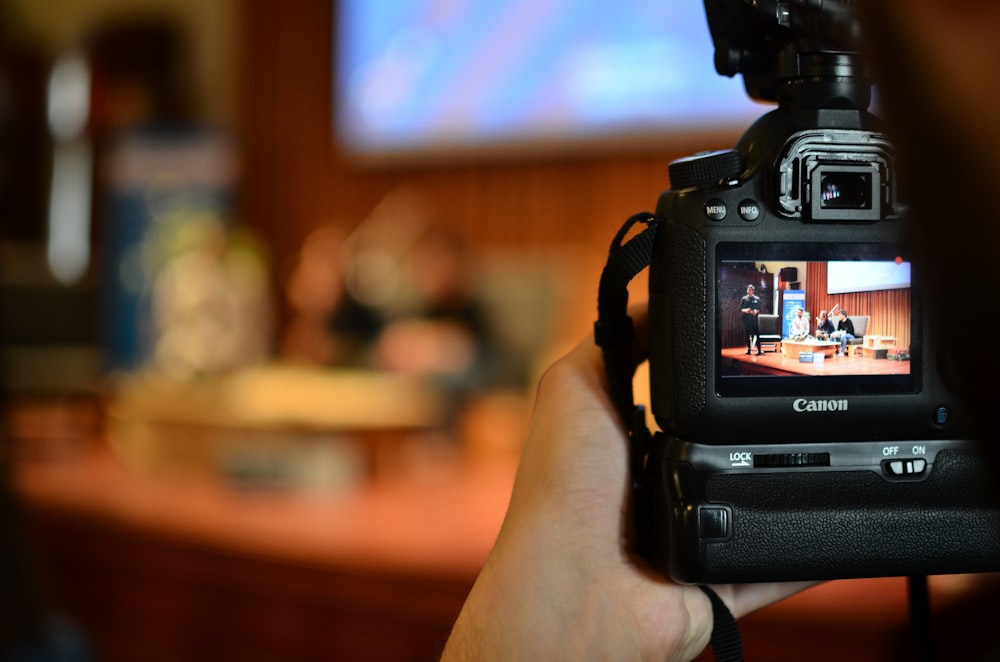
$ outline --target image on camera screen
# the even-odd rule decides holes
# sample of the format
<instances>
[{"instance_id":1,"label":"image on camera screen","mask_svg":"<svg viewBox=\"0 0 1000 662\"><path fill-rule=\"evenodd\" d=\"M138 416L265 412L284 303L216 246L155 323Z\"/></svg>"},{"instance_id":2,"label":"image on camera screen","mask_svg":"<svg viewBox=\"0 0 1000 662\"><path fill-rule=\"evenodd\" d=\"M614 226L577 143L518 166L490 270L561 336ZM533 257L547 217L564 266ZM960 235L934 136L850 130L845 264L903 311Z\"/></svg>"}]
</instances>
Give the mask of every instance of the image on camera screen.
<instances>
[{"instance_id":1,"label":"image on camera screen","mask_svg":"<svg viewBox=\"0 0 1000 662\"><path fill-rule=\"evenodd\" d=\"M722 395L792 392L803 390L884 393L904 392L915 388L910 349L914 342L910 263L875 246L853 251L801 247L793 259L774 255L791 255L787 250L774 251L774 247L760 246L756 255L752 246L740 245L738 250L720 250L716 294L716 338L719 354L717 383Z\"/></svg>"}]
</instances>

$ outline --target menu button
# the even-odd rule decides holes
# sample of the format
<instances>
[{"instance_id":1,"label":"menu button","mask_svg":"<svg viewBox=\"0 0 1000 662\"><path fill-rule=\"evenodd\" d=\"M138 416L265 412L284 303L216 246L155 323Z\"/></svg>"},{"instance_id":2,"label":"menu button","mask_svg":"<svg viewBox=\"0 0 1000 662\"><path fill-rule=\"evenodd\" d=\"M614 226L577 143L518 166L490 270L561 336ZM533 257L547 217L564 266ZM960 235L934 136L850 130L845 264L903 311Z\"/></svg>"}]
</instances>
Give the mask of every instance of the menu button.
<instances>
[{"instance_id":1,"label":"menu button","mask_svg":"<svg viewBox=\"0 0 1000 662\"><path fill-rule=\"evenodd\" d=\"M704 212L707 218L714 221L719 221L724 220L727 214L727 209L725 203L716 198L714 198L707 201L704 206Z\"/></svg>"}]
</instances>

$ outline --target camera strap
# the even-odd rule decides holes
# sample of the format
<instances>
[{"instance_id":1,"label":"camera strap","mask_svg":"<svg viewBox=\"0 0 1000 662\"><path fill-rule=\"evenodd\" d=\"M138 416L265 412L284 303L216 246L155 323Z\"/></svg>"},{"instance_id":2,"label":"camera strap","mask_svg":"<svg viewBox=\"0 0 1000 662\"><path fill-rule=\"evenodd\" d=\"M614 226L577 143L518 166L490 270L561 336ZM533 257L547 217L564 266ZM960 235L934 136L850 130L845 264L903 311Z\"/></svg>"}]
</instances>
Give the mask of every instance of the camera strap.
<instances>
[{"instance_id":1,"label":"camera strap","mask_svg":"<svg viewBox=\"0 0 1000 662\"><path fill-rule=\"evenodd\" d=\"M601 348L613 403L624 420L629 440L630 465L635 518L637 522L650 522L652 493L646 475L652 437L645 421L645 407L634 403L633 380L637 354L635 349L633 320L628 314L628 286L632 279L648 267L651 261L657 233L663 223L663 219L649 212L640 212L628 218L612 241L607 262L601 274L598 296L598 313L594 328L595 342ZM713 612L712 647L717 661L734 662L742 661L742 645L737 623L726 605L710 587L700 586L709 598ZM636 544L640 554L645 555L648 549L644 527L640 524L636 528ZM646 228L625 242L626 237L637 224L645 224Z\"/></svg>"},{"instance_id":2,"label":"camera strap","mask_svg":"<svg viewBox=\"0 0 1000 662\"><path fill-rule=\"evenodd\" d=\"M628 285L633 278L649 266L658 229L663 221L650 212L641 212L630 217L613 239L606 264L602 272L598 294L598 316L594 326L595 342L601 348L613 402L625 422L630 442L630 464L634 477L641 477L645 457L648 451L650 434L645 424L644 406L635 406L632 382L636 365L633 322L628 313ZM624 243L625 238L636 223L645 223L647 228Z\"/></svg>"}]
</instances>

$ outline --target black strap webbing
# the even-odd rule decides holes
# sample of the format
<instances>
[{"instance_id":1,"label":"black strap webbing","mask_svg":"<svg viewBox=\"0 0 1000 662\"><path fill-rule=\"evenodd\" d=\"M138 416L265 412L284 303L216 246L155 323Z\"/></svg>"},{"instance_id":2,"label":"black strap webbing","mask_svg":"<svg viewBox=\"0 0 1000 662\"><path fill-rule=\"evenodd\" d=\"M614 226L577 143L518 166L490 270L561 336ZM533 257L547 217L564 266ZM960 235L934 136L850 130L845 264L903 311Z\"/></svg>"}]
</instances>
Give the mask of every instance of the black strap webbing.
<instances>
[{"instance_id":1,"label":"black strap webbing","mask_svg":"<svg viewBox=\"0 0 1000 662\"><path fill-rule=\"evenodd\" d=\"M735 619L729 609L713 590L707 586L701 585L701 590L708 596L712 606L713 614L713 627L711 639L711 644L716 661L741 662L743 658L742 653L742 644L739 630Z\"/></svg>"},{"instance_id":2,"label":"black strap webbing","mask_svg":"<svg viewBox=\"0 0 1000 662\"><path fill-rule=\"evenodd\" d=\"M630 217L613 239L606 264L601 275L598 297L598 314L594 329L596 344L601 347L613 401L625 423L629 437L631 466L639 551L646 553L642 526L649 521L651 491L644 480L645 460L649 452L651 435L646 425L644 407L635 405L632 383L635 366L633 321L628 314L628 286L632 279L648 267L651 261L657 233L663 220L650 212L641 212ZM718 662L741 662L742 646L737 623L724 603L709 587L701 586L712 603L713 615L712 647ZM625 242L625 238L637 223L646 224L646 229Z\"/></svg>"},{"instance_id":3,"label":"black strap webbing","mask_svg":"<svg viewBox=\"0 0 1000 662\"><path fill-rule=\"evenodd\" d=\"M628 313L628 284L650 264L656 233L661 224L660 219L651 213L643 212L629 218L612 242L608 259L601 276L598 295L598 315L595 324L595 342L601 347L613 401L624 421L629 435L633 476L638 478L642 471L642 461L648 449L649 432L645 424L643 408L635 406L632 380L634 373L633 345L634 335L633 322ZM623 244L624 238L636 223L646 223L646 229Z\"/></svg>"},{"instance_id":4,"label":"black strap webbing","mask_svg":"<svg viewBox=\"0 0 1000 662\"><path fill-rule=\"evenodd\" d=\"M911 624L914 658L918 662L934 662L934 644L932 630L930 600L928 577L922 575L907 577L909 611Z\"/></svg>"}]
</instances>

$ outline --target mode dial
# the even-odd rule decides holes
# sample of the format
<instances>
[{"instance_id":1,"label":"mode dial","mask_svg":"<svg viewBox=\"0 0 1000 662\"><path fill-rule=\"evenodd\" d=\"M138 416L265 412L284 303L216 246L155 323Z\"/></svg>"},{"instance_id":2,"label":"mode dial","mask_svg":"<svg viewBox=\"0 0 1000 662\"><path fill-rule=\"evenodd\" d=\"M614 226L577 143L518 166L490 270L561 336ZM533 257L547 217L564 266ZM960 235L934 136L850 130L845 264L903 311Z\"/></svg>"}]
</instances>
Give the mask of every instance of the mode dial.
<instances>
[{"instance_id":1,"label":"mode dial","mask_svg":"<svg viewBox=\"0 0 1000 662\"><path fill-rule=\"evenodd\" d=\"M676 191L691 188L712 188L738 179L743 170L741 157L739 152L735 150L705 152L686 157L673 161L668 167L671 189Z\"/></svg>"}]
</instances>

